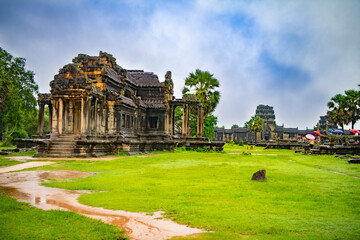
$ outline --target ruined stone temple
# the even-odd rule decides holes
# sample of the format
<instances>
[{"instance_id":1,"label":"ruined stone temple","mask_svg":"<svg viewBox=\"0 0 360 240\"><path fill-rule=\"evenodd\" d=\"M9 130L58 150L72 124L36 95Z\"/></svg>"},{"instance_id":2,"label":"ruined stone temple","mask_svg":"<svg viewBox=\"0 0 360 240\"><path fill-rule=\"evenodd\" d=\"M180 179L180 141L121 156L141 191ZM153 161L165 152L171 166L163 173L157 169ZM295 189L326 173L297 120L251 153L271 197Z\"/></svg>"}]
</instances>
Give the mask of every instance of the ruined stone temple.
<instances>
[{"instance_id":1,"label":"ruined stone temple","mask_svg":"<svg viewBox=\"0 0 360 240\"><path fill-rule=\"evenodd\" d=\"M223 141L227 142L234 141L236 144L242 141L246 144L249 144L279 140L297 140L298 136L303 137L307 134L313 134L313 131L318 130L323 133L326 129L326 121L332 129L337 129L337 126L332 123L329 117L325 116L321 116L319 121L318 126L310 129L301 130L297 128L285 128L284 125L278 126L275 121L275 114L274 110L272 106L264 105L257 105L255 116L258 116L264 119L264 124L263 131L257 134L251 132L248 128L242 127L230 129L219 128L215 128L214 133L214 140L219 141Z\"/></svg>"},{"instance_id":2,"label":"ruined stone temple","mask_svg":"<svg viewBox=\"0 0 360 240\"><path fill-rule=\"evenodd\" d=\"M100 51L99 56L91 56L80 54L73 59L73 63L64 66L50 83L51 93L38 95L39 111L39 118L37 143L39 156L97 156L109 154L115 154L121 151L131 154L156 150L173 150L174 146L199 147L222 149L223 143L211 143L207 138L203 138L203 109L201 103L195 98L189 97L181 99L175 99L173 95L173 83L170 71L166 73L164 81L160 82L158 76L151 72L145 72L141 70L128 70L117 65L114 56ZM197 127L197 138L189 138L189 110L190 106L195 106L198 112ZM183 121L181 138L174 137L174 109L179 106L183 107ZM44 109L47 105L49 109L49 121L48 132L43 132Z\"/></svg>"}]
</instances>

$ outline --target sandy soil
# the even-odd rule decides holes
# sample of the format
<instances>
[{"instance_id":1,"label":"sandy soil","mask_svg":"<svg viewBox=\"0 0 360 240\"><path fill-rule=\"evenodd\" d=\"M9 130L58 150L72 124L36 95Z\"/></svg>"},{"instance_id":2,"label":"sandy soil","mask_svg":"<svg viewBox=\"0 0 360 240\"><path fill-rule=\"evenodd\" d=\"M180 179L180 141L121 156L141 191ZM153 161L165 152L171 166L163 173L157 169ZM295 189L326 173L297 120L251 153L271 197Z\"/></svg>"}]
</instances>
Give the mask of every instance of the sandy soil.
<instances>
[{"instance_id":1,"label":"sandy soil","mask_svg":"<svg viewBox=\"0 0 360 240\"><path fill-rule=\"evenodd\" d=\"M82 193L89 193L89 191L71 191L62 189L45 187L39 184L49 178L62 179L85 177L96 173L86 173L77 171L61 170L55 171L30 171L11 173L7 173L0 175L0 187L3 191L3 194L16 198L21 201L27 202L34 206L45 210L56 209L73 211L87 216L92 218L99 219L107 223L113 224L122 228L130 239L139 240L155 240L166 239L178 236L185 236L200 233L205 231L199 229L193 228L178 224L168 219L163 219L161 212L157 212L151 216L144 213L137 213L118 210L110 210L96 207L92 207L79 203L77 199ZM46 162L51 165L54 162ZM28 162L32 164L37 162Z\"/></svg>"}]
</instances>

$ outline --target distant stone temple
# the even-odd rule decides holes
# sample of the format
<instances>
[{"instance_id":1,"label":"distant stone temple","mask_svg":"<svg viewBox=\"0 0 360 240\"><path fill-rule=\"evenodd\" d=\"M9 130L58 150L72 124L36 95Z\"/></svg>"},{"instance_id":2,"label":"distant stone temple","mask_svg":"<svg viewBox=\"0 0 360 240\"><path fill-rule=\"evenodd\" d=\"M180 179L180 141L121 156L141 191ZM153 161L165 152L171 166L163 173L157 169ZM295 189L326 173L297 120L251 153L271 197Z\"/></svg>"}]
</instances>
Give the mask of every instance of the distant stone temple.
<instances>
[{"instance_id":1,"label":"distant stone temple","mask_svg":"<svg viewBox=\"0 0 360 240\"><path fill-rule=\"evenodd\" d=\"M283 125L281 126L276 125L275 118L275 114L274 110L272 106L264 105L259 105L257 107L255 116L259 116L264 120L264 124L263 131L257 134L251 132L248 128L242 127L230 129L219 128L215 128L214 140L219 141L223 141L227 142L234 141L236 144L242 141L247 144L258 142L266 142L280 140L297 140L299 136L304 138L306 134L313 134L313 131L318 130L323 133L326 129L326 122L328 122L330 128L337 129L337 126L333 124L328 116L321 116L317 128L317 126L311 129L301 130L297 128L285 128Z\"/></svg>"},{"instance_id":2,"label":"distant stone temple","mask_svg":"<svg viewBox=\"0 0 360 240\"><path fill-rule=\"evenodd\" d=\"M157 75L141 70L128 70L117 65L114 56L100 51L99 56L91 56L80 54L73 59L73 63L64 66L50 83L51 93L38 95L39 111L39 118L38 129L39 135L37 139L39 156L97 156L116 153L123 151L130 154L158 150L173 150L174 146L203 147L222 149L223 143L211 143L207 138L203 138L203 108L200 102L195 98L188 97L181 99L175 99L173 95L173 83L170 71L166 73L164 81L160 82ZM197 132L197 138L189 138L189 107L194 105L198 109ZM174 109L179 106L183 107L183 121L181 138L174 138ZM47 105L49 109L49 121L48 132L43 132L44 109Z\"/></svg>"}]
</instances>

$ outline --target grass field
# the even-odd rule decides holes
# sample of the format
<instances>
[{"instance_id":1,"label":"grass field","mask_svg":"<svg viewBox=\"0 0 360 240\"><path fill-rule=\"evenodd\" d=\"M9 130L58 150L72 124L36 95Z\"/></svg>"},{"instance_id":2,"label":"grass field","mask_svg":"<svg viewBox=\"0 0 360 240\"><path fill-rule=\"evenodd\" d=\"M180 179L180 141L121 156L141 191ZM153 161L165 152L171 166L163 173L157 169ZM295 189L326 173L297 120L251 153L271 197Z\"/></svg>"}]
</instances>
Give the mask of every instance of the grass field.
<instances>
[{"instance_id":1,"label":"grass field","mask_svg":"<svg viewBox=\"0 0 360 240\"><path fill-rule=\"evenodd\" d=\"M83 179L77 179L47 183L48 186L70 189L97 190L97 192L82 195L79 200L85 204L112 209L118 209L141 212L151 212L162 210L166 212L166 216L178 222L213 231L188 238L191 239L360 239L360 178L360 166L348 164L346 160L328 156L312 156L295 153L289 150L264 150L260 147L250 151L247 147L225 146L225 153L207 153L178 151L174 153L160 153L154 156L145 157L131 156L111 161L59 161L59 166L44 166L40 169L68 169L95 172L99 173ZM252 174L261 169L267 169L267 181L263 182L251 181ZM242 152L248 152L253 155L246 155Z\"/></svg>"},{"instance_id":2,"label":"grass field","mask_svg":"<svg viewBox=\"0 0 360 240\"><path fill-rule=\"evenodd\" d=\"M33 151L29 151L21 153L14 153L10 155L0 155L0 167L2 167L14 165L22 163L24 163L19 161L9 159L5 157L14 156L33 156L36 152L34 149Z\"/></svg>"},{"instance_id":3,"label":"grass field","mask_svg":"<svg viewBox=\"0 0 360 240\"><path fill-rule=\"evenodd\" d=\"M27 204L18 202L11 198L0 195L0 239L6 239L8 240L15 239L91 239L95 240L102 239L114 239L118 240L122 239L123 233L114 226L102 223L101 221L88 218L75 213L55 210L47 211L40 210Z\"/></svg>"}]
</instances>

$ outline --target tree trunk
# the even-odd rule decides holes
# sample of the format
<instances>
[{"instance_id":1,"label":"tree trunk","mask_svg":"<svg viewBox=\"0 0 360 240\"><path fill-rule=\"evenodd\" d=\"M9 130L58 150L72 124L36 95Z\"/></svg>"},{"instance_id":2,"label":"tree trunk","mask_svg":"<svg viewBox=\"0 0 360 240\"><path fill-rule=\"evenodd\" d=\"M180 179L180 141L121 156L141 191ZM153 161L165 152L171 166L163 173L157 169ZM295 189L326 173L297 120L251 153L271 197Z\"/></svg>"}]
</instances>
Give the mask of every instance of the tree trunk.
<instances>
[{"instance_id":1,"label":"tree trunk","mask_svg":"<svg viewBox=\"0 0 360 240\"><path fill-rule=\"evenodd\" d=\"M16 122L14 127L11 132L8 136L11 136L14 132L16 128L18 123Z\"/></svg>"}]
</instances>

